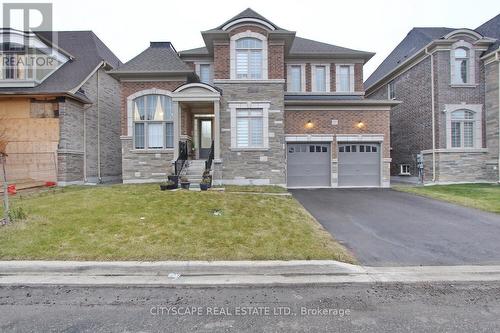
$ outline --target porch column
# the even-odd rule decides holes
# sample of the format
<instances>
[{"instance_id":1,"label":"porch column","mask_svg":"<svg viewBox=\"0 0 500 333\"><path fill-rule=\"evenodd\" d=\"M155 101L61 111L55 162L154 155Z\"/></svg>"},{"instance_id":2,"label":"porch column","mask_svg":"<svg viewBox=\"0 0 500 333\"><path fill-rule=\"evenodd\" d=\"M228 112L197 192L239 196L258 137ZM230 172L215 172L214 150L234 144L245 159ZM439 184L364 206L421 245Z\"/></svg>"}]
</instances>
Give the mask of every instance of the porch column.
<instances>
[{"instance_id":1,"label":"porch column","mask_svg":"<svg viewBox=\"0 0 500 333\"><path fill-rule=\"evenodd\" d=\"M220 102L218 101L214 101L214 157L215 161L220 160Z\"/></svg>"},{"instance_id":2,"label":"porch column","mask_svg":"<svg viewBox=\"0 0 500 333\"><path fill-rule=\"evenodd\" d=\"M174 134L173 138L174 142L173 149L174 147L174 151L173 158L175 162L179 156L179 147L180 131L180 127L181 113L179 107L179 102L175 101L174 101L172 105L173 110L173 128Z\"/></svg>"}]
</instances>

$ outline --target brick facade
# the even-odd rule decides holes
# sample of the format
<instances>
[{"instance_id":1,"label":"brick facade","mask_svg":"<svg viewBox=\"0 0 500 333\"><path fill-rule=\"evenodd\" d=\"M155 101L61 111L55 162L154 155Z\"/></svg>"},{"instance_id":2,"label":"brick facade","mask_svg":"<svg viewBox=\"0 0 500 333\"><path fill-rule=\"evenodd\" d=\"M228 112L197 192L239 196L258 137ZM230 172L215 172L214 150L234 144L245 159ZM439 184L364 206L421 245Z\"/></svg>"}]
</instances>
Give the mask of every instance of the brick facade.
<instances>
[{"instance_id":1,"label":"brick facade","mask_svg":"<svg viewBox=\"0 0 500 333\"><path fill-rule=\"evenodd\" d=\"M417 176L416 155L423 152L424 162L424 182L439 182L443 183L456 182L496 181L498 174L497 148L498 144L498 108L490 106L499 101L493 95L498 89L498 77L493 66L485 70L482 58L483 50L473 50L475 61L472 65L474 73L473 83L464 86L454 85L451 81L451 55L449 50L437 50L430 56L425 57L392 79L396 99L403 102L391 111L392 175L399 175L401 164L410 164L410 175ZM466 108L470 105L480 105L482 142L472 149L454 148L449 147L449 131L447 108L451 105L462 105ZM431 65L434 72L435 145L434 164L432 150L432 86ZM379 99L387 99L388 89L386 83L369 92L368 98ZM465 38L471 44L473 40ZM486 89L489 83L492 89ZM435 164L435 176L433 173Z\"/></svg>"},{"instance_id":2,"label":"brick facade","mask_svg":"<svg viewBox=\"0 0 500 333\"><path fill-rule=\"evenodd\" d=\"M269 42L268 51L268 79L285 79L285 71L284 48L284 42Z\"/></svg>"},{"instance_id":3,"label":"brick facade","mask_svg":"<svg viewBox=\"0 0 500 333\"><path fill-rule=\"evenodd\" d=\"M431 92L430 58L427 58L402 75L395 78L394 81L396 99L404 102L392 109L390 118L391 126L392 161L391 170L391 175L397 175L401 164L409 164L411 169L411 174L415 175L417 171L416 166L416 154L423 150L432 149L432 132L431 101L430 90ZM372 99L387 99L387 86L383 85L368 97Z\"/></svg>"},{"instance_id":4,"label":"brick facade","mask_svg":"<svg viewBox=\"0 0 500 333\"><path fill-rule=\"evenodd\" d=\"M353 134L357 135L376 134L382 135L385 137L383 150L385 158L390 158L390 153L389 118L389 111L357 111L353 110L345 111L294 111L285 112L285 133L290 135L295 134L307 135L308 134L334 135L341 134ZM356 125L361 121L366 125L363 129L359 129ZM310 120L313 124L313 128L307 128L306 125ZM338 120L338 125L332 125L332 120Z\"/></svg>"},{"instance_id":5,"label":"brick facade","mask_svg":"<svg viewBox=\"0 0 500 333\"><path fill-rule=\"evenodd\" d=\"M230 50L229 41L215 41L214 44L214 79L230 79Z\"/></svg>"}]
</instances>

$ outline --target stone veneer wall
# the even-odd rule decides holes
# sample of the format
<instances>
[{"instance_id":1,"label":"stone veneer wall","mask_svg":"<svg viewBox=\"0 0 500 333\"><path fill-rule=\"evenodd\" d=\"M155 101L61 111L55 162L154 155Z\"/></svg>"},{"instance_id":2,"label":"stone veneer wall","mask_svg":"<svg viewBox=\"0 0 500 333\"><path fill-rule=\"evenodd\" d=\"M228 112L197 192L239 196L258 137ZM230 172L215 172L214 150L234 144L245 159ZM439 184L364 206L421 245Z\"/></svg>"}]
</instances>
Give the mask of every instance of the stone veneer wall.
<instances>
[{"instance_id":1,"label":"stone veneer wall","mask_svg":"<svg viewBox=\"0 0 500 333\"><path fill-rule=\"evenodd\" d=\"M214 180L228 184L285 184L285 161L284 138L284 83L261 83L255 84L225 83L216 85L223 90L220 111L221 163L215 163L215 169ZM264 151L239 151L231 150L231 115L228 103L233 101L270 102L270 106L268 118L269 136L269 149Z\"/></svg>"},{"instance_id":2,"label":"stone veneer wall","mask_svg":"<svg viewBox=\"0 0 500 333\"><path fill-rule=\"evenodd\" d=\"M123 173L123 183L138 183L157 182L164 181L167 175L173 172L173 149L168 149L155 151L147 150L134 150L132 137L122 137L122 149L123 157L122 161Z\"/></svg>"},{"instance_id":3,"label":"stone veneer wall","mask_svg":"<svg viewBox=\"0 0 500 333\"><path fill-rule=\"evenodd\" d=\"M151 150L135 150L133 146L132 134L127 132L127 97L139 91L155 88L170 91L185 83L185 81L145 81L141 82L121 82L121 104L122 134L121 138L122 156L122 177L124 183L136 183L157 182L165 180L167 175L173 172L173 159L174 153L173 149Z\"/></svg>"},{"instance_id":4,"label":"stone veneer wall","mask_svg":"<svg viewBox=\"0 0 500 333\"><path fill-rule=\"evenodd\" d=\"M445 152L436 152L436 183L473 182L484 182L494 180L496 172L488 163L489 157L487 152ZM424 152L424 183L428 183L432 182L432 152Z\"/></svg>"}]
</instances>

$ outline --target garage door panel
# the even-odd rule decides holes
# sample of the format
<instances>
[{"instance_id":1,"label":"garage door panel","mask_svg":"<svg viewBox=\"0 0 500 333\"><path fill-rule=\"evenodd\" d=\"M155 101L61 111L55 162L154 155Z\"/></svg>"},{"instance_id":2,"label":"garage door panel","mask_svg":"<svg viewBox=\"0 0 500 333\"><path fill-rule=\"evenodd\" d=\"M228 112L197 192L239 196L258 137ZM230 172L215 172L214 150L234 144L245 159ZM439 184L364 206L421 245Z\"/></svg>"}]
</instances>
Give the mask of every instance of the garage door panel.
<instances>
[{"instance_id":1,"label":"garage door panel","mask_svg":"<svg viewBox=\"0 0 500 333\"><path fill-rule=\"evenodd\" d=\"M287 186L292 187L323 186L330 186L331 182L331 172L330 168L331 158L330 143L298 143L290 144L287 145Z\"/></svg>"},{"instance_id":2,"label":"garage door panel","mask_svg":"<svg viewBox=\"0 0 500 333\"><path fill-rule=\"evenodd\" d=\"M339 160L339 173L338 178L339 186L380 186L380 145L377 143L339 143L338 162Z\"/></svg>"}]
</instances>

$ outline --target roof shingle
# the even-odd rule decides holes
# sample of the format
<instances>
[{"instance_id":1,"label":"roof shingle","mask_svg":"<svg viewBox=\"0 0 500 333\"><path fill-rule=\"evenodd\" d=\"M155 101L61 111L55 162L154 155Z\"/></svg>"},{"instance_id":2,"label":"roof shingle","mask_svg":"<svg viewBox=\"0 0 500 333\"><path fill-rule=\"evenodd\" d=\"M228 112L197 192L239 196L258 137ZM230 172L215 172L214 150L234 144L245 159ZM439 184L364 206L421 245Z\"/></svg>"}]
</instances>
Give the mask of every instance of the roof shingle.
<instances>
[{"instance_id":1,"label":"roof shingle","mask_svg":"<svg viewBox=\"0 0 500 333\"><path fill-rule=\"evenodd\" d=\"M384 77L406 60L415 54L433 40L438 39L456 29L443 27L432 28L425 27L421 28L413 28L407 35L370 76L365 82L365 89L366 89Z\"/></svg>"},{"instance_id":2,"label":"roof shingle","mask_svg":"<svg viewBox=\"0 0 500 333\"><path fill-rule=\"evenodd\" d=\"M149 47L132 59L116 69L112 70L111 73L149 72L156 72L160 73L173 72L191 72L192 70L185 62L181 60L179 56L172 46L170 42L151 42L150 47Z\"/></svg>"}]
</instances>

